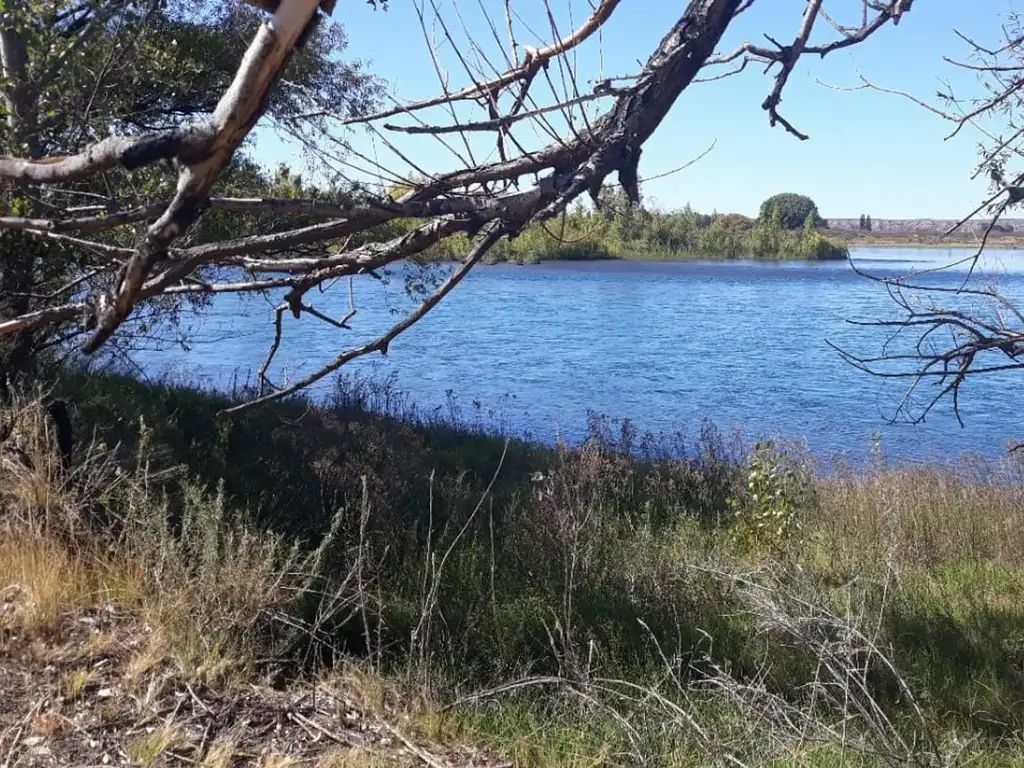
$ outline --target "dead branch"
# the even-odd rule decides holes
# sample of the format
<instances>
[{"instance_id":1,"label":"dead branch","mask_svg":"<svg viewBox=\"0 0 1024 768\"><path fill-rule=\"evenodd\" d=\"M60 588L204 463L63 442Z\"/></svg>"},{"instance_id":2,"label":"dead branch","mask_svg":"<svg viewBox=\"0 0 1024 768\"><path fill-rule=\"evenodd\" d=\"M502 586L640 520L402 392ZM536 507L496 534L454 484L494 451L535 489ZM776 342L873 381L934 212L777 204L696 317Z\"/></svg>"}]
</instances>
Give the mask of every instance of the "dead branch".
<instances>
[{"instance_id":1,"label":"dead branch","mask_svg":"<svg viewBox=\"0 0 1024 768\"><path fill-rule=\"evenodd\" d=\"M705 66L715 66L732 62L742 57L740 66L724 75L705 77L705 82L740 73L750 60L766 63L768 68L777 63L782 66L775 78L773 89L761 106L768 112L770 125L782 124L787 131L803 141L809 137L795 128L778 114L778 106L781 100L783 90L794 67L803 54L813 54L822 57L839 50L861 43L888 23L898 24L903 14L909 11L913 0L896 0L886 3L870 3L877 15L869 22L865 19L861 27L855 30L843 30L841 38L823 45L807 45L808 40L819 15L823 15L822 0L809 0L794 42L789 45L784 45L765 35L775 45L775 49L758 46L748 42L743 43L730 53L712 57L707 60Z\"/></svg>"},{"instance_id":2,"label":"dead branch","mask_svg":"<svg viewBox=\"0 0 1024 768\"><path fill-rule=\"evenodd\" d=\"M19 231L58 243L82 256L55 294L13 317L0 318L0 336L37 328L69 325L90 332L81 351L95 353L140 304L165 297L246 293L273 293L274 331L260 374L260 402L285 397L316 382L357 357L381 351L447 295L497 241L562 214L582 194L596 195L609 178L615 176L633 205L639 204L641 150L686 88L709 77L709 66L738 60L740 70L751 59L781 66L765 106L771 121L803 137L777 113L786 84L800 56L825 54L862 41L910 8L907 0L872 4L876 17L830 44L811 45L811 32L827 0L809 0L791 45L768 49L747 45L726 57L713 54L735 17L751 6L751 0L690 0L635 76L591 79L590 91L582 89L576 54L609 23L622 0L599 0L582 24L563 36L550 5L544 0L552 43L533 49L522 44L521 20L508 2L501 5L504 20L486 19L499 52L493 61L456 12L430 1L415 8L428 41L432 25L470 84L455 89L434 45L430 55L439 76L441 96L358 117L343 115L300 88L296 115L282 122L316 159L347 182L343 203L326 195L289 198L211 196L214 184L265 110L274 86L300 87L280 77L295 49L319 17L317 0L281 0L273 17L258 29L230 86L209 117L152 134L104 138L76 154L41 159L0 157L0 175L41 201L30 211L0 211L0 230ZM345 332L352 314L339 321L303 297L343 277L377 276L380 269L423 255L452 236L466 237L471 246L459 269L407 317L369 343L347 349L304 378L287 386L272 385L270 368L287 333L285 308L297 319L304 313ZM179 174L172 199L154 200L137 193L130 202L65 184L124 174L158 163L171 163ZM456 133L464 147L443 144L457 165L428 173L410 153L387 138L386 130L439 142ZM207 210L244 217L254 234L243 237L193 235L192 224ZM360 123L374 138L373 151L353 150L331 130ZM469 136L488 131L498 134L497 161L478 162ZM417 113L434 106L447 112L446 125L432 125ZM401 192L350 179L350 172L385 182L402 182ZM309 136L293 126L304 119L323 121ZM379 146L405 165L404 171L375 156ZM532 144L517 134L528 124L543 140ZM461 22L469 42L459 45L451 19ZM382 122L397 115L410 115L412 126ZM66 204L85 194L89 209ZM587 114L587 106L604 102L604 113ZM484 119L468 119L466 111L476 105Z\"/></svg>"},{"instance_id":3,"label":"dead branch","mask_svg":"<svg viewBox=\"0 0 1024 768\"><path fill-rule=\"evenodd\" d=\"M375 352L386 354L392 341L421 319L449 293L456 287L488 250L503 234L500 226L492 226L485 234L478 239L460 266L434 293L421 303L418 308L374 341L346 351L314 373L289 386L246 403L224 410L224 414L235 413L272 400L281 399L308 387L337 370L350 361Z\"/></svg>"},{"instance_id":4,"label":"dead branch","mask_svg":"<svg viewBox=\"0 0 1024 768\"><path fill-rule=\"evenodd\" d=\"M114 294L102 296L96 304L96 331L83 348L86 353L96 351L128 315L136 301L138 292L155 264L165 257L171 244L178 239L198 216L208 192L238 147L267 107L270 90L304 31L313 20L318 10L318 0L282 0L271 20L261 26L240 65L235 78L213 113L212 124L216 129L204 156L197 157L190 154L178 159L185 164L179 173L177 194L162 216L151 226L138 244L134 254L124 267L119 286Z\"/></svg>"},{"instance_id":5,"label":"dead branch","mask_svg":"<svg viewBox=\"0 0 1024 768\"><path fill-rule=\"evenodd\" d=\"M962 99L946 86L932 101L901 90L879 85L860 75L861 84L854 87L894 95L928 110L953 126L946 139L952 139L969 127L981 133L980 158L971 178L988 175L992 191L969 213L946 230L947 235L961 229L984 210L989 218L972 253L935 268L909 275L881 278L853 267L858 274L883 286L894 303L898 316L886 320L850 321L855 325L889 330L889 335L879 354L863 354L833 345L841 357L857 369L881 378L908 380L906 393L892 418L917 423L948 396L955 416L961 421L960 395L963 384L974 377L1024 368L1024 315L1012 300L994 288L976 286L976 269L1003 214L1024 200L1024 171L1018 165L1024 158L1024 130L1019 123L1020 109L1024 104L1024 27L1019 16L1012 13L1003 29L1004 44L985 46L958 32L974 61L944 57L948 64L978 74L981 95ZM966 266L965 276L952 282L949 270ZM921 404L914 400L926 384L934 386Z\"/></svg>"},{"instance_id":6,"label":"dead branch","mask_svg":"<svg viewBox=\"0 0 1024 768\"><path fill-rule=\"evenodd\" d=\"M164 160L178 159L184 162L205 157L211 150L216 132L214 126L206 121L140 137L110 137L90 146L77 155L66 157L47 157L39 159L23 159L0 156L0 177L22 183L53 184L84 179L119 166L127 170L132 170Z\"/></svg>"},{"instance_id":7,"label":"dead branch","mask_svg":"<svg viewBox=\"0 0 1024 768\"><path fill-rule=\"evenodd\" d=\"M514 83L531 78L552 59L563 54L586 40L605 24L619 4L621 0L601 0L590 17L576 30L563 39L541 49L524 47L525 55L524 62L505 73L485 82L478 83L453 93L446 93L437 97L400 106L365 117L352 118L344 122L350 124L375 121L402 114L459 101L476 99L487 97Z\"/></svg>"},{"instance_id":8,"label":"dead branch","mask_svg":"<svg viewBox=\"0 0 1024 768\"><path fill-rule=\"evenodd\" d=\"M575 106L599 99L614 96L620 96L625 93L624 89L615 89L608 87L600 87L594 92L577 96L555 104L484 121L460 123L444 126L421 125L417 126L401 126L385 123L383 127L393 131L411 134L437 134L482 131L505 131L514 123L538 117L551 112L562 111Z\"/></svg>"}]
</instances>

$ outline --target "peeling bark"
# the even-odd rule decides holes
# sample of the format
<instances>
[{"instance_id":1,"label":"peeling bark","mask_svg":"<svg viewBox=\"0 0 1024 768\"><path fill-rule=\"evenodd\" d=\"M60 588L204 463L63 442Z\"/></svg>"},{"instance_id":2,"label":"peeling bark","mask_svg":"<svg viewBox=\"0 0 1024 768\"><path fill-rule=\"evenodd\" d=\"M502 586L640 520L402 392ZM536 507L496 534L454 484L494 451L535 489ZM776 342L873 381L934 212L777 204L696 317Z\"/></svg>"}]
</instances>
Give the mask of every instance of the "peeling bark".
<instances>
[{"instance_id":1,"label":"peeling bark","mask_svg":"<svg viewBox=\"0 0 1024 768\"><path fill-rule=\"evenodd\" d=\"M234 80L212 115L214 131L208 151L194 156L190 153L178 158L186 164L180 172L176 196L162 216L149 228L123 270L119 286L113 296L101 296L96 310L96 331L82 348L88 354L96 351L127 317L135 304L138 292L154 266L165 257L172 243L181 236L201 212L210 189L236 150L266 109L270 91L299 40L318 11L318 0L282 0L273 19L262 25L241 64Z\"/></svg>"}]
</instances>

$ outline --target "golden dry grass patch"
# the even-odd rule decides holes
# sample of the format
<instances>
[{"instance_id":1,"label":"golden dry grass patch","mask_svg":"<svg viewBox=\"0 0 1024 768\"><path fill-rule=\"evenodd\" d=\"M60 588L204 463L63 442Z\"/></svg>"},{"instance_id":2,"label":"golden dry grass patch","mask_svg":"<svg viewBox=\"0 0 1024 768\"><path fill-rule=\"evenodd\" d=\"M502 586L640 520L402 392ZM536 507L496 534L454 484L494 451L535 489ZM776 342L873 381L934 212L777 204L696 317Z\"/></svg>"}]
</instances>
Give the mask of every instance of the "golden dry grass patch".
<instances>
[{"instance_id":1,"label":"golden dry grass patch","mask_svg":"<svg viewBox=\"0 0 1024 768\"><path fill-rule=\"evenodd\" d=\"M53 628L60 616L73 609L93 601L102 584L99 574L83 557L45 536L29 531L9 530L0 534L0 626L8 630L31 634L46 631Z\"/></svg>"}]
</instances>

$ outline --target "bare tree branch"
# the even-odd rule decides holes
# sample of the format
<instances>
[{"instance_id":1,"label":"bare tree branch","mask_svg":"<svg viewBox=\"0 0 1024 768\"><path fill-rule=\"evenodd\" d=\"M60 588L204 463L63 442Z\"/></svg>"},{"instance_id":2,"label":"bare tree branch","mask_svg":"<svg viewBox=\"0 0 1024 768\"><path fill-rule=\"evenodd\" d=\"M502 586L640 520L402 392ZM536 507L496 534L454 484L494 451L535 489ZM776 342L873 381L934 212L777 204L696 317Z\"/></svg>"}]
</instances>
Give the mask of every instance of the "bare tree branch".
<instances>
[{"instance_id":1,"label":"bare tree branch","mask_svg":"<svg viewBox=\"0 0 1024 768\"><path fill-rule=\"evenodd\" d=\"M853 321L856 325L890 330L880 354L861 354L835 346L843 358L858 369L881 378L909 380L908 388L893 417L914 422L923 420L933 408L948 397L957 420L961 420L960 395L963 384L975 376L1024 369L1024 314L1014 301L993 287L977 287L977 267L1004 214L1024 200L1024 127L1019 120L1024 101L1024 23L1014 11L1003 28L1004 44L985 46L958 32L974 61L966 62L945 56L947 63L978 75L981 91L976 97L960 98L948 87L939 91L934 102L901 90L877 85L860 74L861 85L853 87L895 95L930 111L953 125L947 141L969 127L981 133L980 158L972 177L987 175L992 189L982 202L947 230L947 235L978 221L975 217L986 212L988 220L976 230L979 245L967 255L933 269L891 277L878 277L854 268L862 276L883 286L895 305L897 316L887 320ZM926 383L936 385L922 403L914 400ZM950 274L951 269L967 267L962 279Z\"/></svg>"},{"instance_id":2,"label":"bare tree branch","mask_svg":"<svg viewBox=\"0 0 1024 768\"><path fill-rule=\"evenodd\" d=\"M66 322L86 315L89 308L84 302L53 307L26 314L9 320L0 320L0 335L8 335L47 325Z\"/></svg>"},{"instance_id":3,"label":"bare tree branch","mask_svg":"<svg viewBox=\"0 0 1024 768\"><path fill-rule=\"evenodd\" d=\"M83 348L86 353L96 351L128 315L136 302L136 295L155 264L164 258L170 245L185 231L198 216L208 191L266 108L270 90L306 28L314 20L318 7L318 0L281 0L273 19L262 25L239 67L235 79L213 112L212 123L216 131L204 157L185 156L178 158L185 164L179 174L177 194L162 216L152 224L138 244L132 257L125 265L117 291L112 295L101 295L97 303L96 331Z\"/></svg>"},{"instance_id":4,"label":"bare tree branch","mask_svg":"<svg viewBox=\"0 0 1024 768\"><path fill-rule=\"evenodd\" d=\"M438 134L480 131L504 131L514 123L535 118L546 113L565 110L570 107L603 98L624 95L625 89L600 88L594 92L577 96L555 104L484 121L462 123L446 126L401 126L384 123L384 129L411 134Z\"/></svg>"},{"instance_id":5,"label":"bare tree branch","mask_svg":"<svg viewBox=\"0 0 1024 768\"><path fill-rule=\"evenodd\" d=\"M530 78L551 60L583 42L595 33L610 17L619 4L621 0L601 0L592 15L576 30L566 37L550 45L540 49L525 47L525 56L522 64L497 77L482 83L478 83L453 93L446 93L434 98L412 103L366 117L352 118L344 122L350 124L374 121L427 108L464 100L479 99L517 82Z\"/></svg>"},{"instance_id":6,"label":"bare tree branch","mask_svg":"<svg viewBox=\"0 0 1024 768\"><path fill-rule=\"evenodd\" d=\"M251 401L223 410L224 414L235 413L272 400L281 399L306 388L334 372L352 360L376 352L386 354L392 341L422 318L459 284L472 268L502 235L501 226L494 225L479 237L459 267L433 294L423 301L417 309L376 339L368 343L346 351L314 373L289 386Z\"/></svg>"},{"instance_id":7,"label":"bare tree branch","mask_svg":"<svg viewBox=\"0 0 1024 768\"><path fill-rule=\"evenodd\" d=\"M689 85L717 79L713 65L730 63L742 70L753 59L780 67L764 107L771 120L804 139L777 111L795 64L807 53L821 56L862 41L910 8L907 0L870 3L876 15L829 44L813 46L811 34L827 0L808 0L791 44L770 49L745 44L733 54L714 56L725 32L753 0L690 0L634 77L594 77L586 90L578 59L586 41L600 35L623 0L595 0L584 22L564 36L549 0L540 0L553 42L534 49L520 42L530 31L511 4L478 3L497 50L488 53L458 10L427 0L412 7L428 40L442 95L360 117L323 102L280 74L318 19L318 0L281 0L272 19L259 27L228 89L210 116L147 134L109 136L76 153L52 157L0 157L0 175L40 201L35 208L0 211L0 230L23 232L75 251L77 261L42 304L0 321L0 337L30 328L80 326L66 338L90 331L81 350L94 354L142 303L223 294L265 293L274 308L274 331L260 373L260 402L285 397L316 382L357 357L382 350L441 301L498 242L563 214L580 195L596 196L612 176L634 206L639 204L641 150ZM271 369L290 329L285 311L297 319L306 314L345 333L352 314L340 320L314 306L309 294L341 278L368 275L408 259L419 259L448 242L471 243L459 269L403 320L367 344L349 348L305 378L287 385L273 384ZM308 156L349 181L344 196L306 194L257 197L211 196L215 184L266 109L273 87L287 87L297 109L275 125L302 142ZM80 189L82 180L102 182L112 173L130 180L155 163L170 164L178 173L175 193L133 193L129 201ZM455 166L430 172L386 130L443 143ZM234 216L248 234L208 235L209 228L192 226L205 211ZM352 149L341 130L361 123L373 139L372 149ZM488 160L478 161L474 133L496 132ZM417 113L432 106L446 111L445 125L431 125ZM463 88L449 88L450 69L470 80ZM382 122L397 115L410 115L412 126ZM318 121L312 133L298 127L301 119ZM526 125L534 129L537 139L529 142L520 135ZM377 150L388 151L400 164L380 160ZM401 189L364 183L366 176ZM463 146L444 143L455 133ZM442 62L441 48L455 60ZM456 40L460 24L467 41ZM475 107L482 119L467 116Z\"/></svg>"},{"instance_id":8,"label":"bare tree branch","mask_svg":"<svg viewBox=\"0 0 1024 768\"><path fill-rule=\"evenodd\" d=\"M777 113L783 90L795 65L803 54L812 54L824 57L830 53L861 43L888 23L897 24L904 13L910 10L912 0L893 0L887 3L875 2L865 4L865 12L869 4L876 11L876 15L869 23L866 18L860 29L844 31L842 38L823 45L807 45L817 17L823 13L822 0L808 0L803 18L793 43L785 46L766 35L776 49L761 47L745 41L731 53L712 57L707 60L706 66L715 66L741 59L740 67L722 76L711 76L703 79L709 81L740 73L750 60L765 62L770 67L777 62L782 67L776 76L772 91L761 105L768 113L771 126L781 123L786 130L801 140L805 140L809 137L795 128Z\"/></svg>"}]
</instances>

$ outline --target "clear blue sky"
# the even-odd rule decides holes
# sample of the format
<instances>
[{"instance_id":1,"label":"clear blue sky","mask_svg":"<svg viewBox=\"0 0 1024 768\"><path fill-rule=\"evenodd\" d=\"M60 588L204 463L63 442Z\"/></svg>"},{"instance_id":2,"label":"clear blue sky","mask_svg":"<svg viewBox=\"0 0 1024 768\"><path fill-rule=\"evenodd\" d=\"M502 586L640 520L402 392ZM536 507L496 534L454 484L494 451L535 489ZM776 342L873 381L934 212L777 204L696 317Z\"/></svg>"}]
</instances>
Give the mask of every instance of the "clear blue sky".
<instances>
[{"instance_id":1,"label":"clear blue sky","mask_svg":"<svg viewBox=\"0 0 1024 768\"><path fill-rule=\"evenodd\" d=\"M967 46L953 34L954 28L985 42L997 42L1002 14L1012 6L1012 0L918 0L899 26L886 28L862 44L822 59L807 56L795 70L785 92L781 113L811 137L804 143L769 123L760 105L773 83L756 65L735 78L690 86L643 152L641 176L652 176L675 168L716 142L715 150L686 171L644 185L645 198L667 208L691 204L700 211L739 212L754 216L762 199L781 190L813 196L825 217L854 217L866 212L877 218L933 217L956 218L970 211L985 192L986 184L968 180L977 157L977 134L966 133L951 141L943 141L951 126L932 114L900 97L869 91L839 91L820 85L815 78L837 86L856 85L858 69L878 85L908 91L931 101L942 82L951 82L957 94L979 91L973 76L943 61L943 55L964 58ZM341 0L333 16L345 26L349 40L348 57L364 60L395 95L408 101L436 95L439 84L412 0L392 0L389 12L372 11L363 0ZM623 0L602 37L579 50L576 63L583 78L634 72L685 7L687 0ZM758 0L734 23L720 49L727 52L744 40L766 45L765 31L784 43L792 41L805 0ZM460 41L468 35L498 63L499 50L480 10L490 8L497 23L504 24L500 0L436 0ZM406 155L431 172L453 167L455 158L429 137L407 137L397 142ZM512 0L524 20L519 27L524 42L553 38L540 0ZM584 0L552 0L561 34L580 22L589 7ZM263 160L303 166L302 155L278 141L262 139L260 145ZM360 129L349 137L354 146L398 167L403 165ZM850 24L860 17L861 0L826 0L825 7ZM470 82L444 44L434 47L451 71L450 87L458 88ZM446 114L438 111L423 114L428 122L443 122ZM818 40L836 33L819 21ZM465 28L452 10L455 5L464 18ZM528 24L538 35L532 39L524 29ZM477 143L478 159L488 150Z\"/></svg>"}]
</instances>

